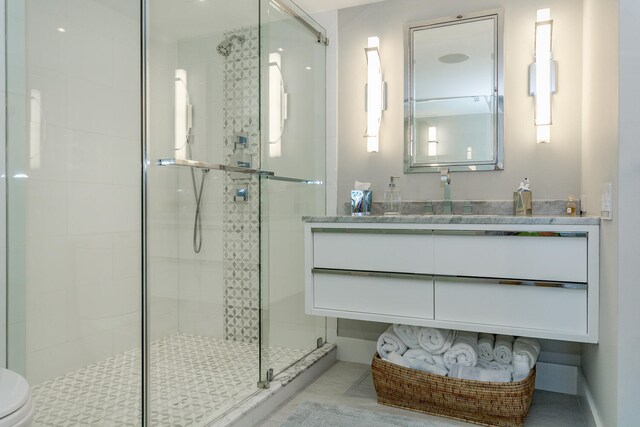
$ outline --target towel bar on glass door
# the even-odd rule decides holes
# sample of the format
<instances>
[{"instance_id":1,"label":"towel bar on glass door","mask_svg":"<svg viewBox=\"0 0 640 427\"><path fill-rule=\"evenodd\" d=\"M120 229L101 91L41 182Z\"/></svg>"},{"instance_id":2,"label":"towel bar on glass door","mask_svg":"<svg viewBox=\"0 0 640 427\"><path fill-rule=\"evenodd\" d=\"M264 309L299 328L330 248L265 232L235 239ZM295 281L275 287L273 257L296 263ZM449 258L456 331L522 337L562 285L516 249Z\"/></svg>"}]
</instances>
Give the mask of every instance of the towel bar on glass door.
<instances>
[{"instance_id":1,"label":"towel bar on glass door","mask_svg":"<svg viewBox=\"0 0 640 427\"><path fill-rule=\"evenodd\" d=\"M228 165L204 162L192 160L171 158L160 159L156 162L158 166L180 166L196 168L208 170L219 170L228 172L258 175L264 178L272 180L289 182L316 185L321 185L325 182L321 180L317 180L277 176L271 171L240 167Z\"/></svg>"},{"instance_id":2,"label":"towel bar on glass door","mask_svg":"<svg viewBox=\"0 0 640 427\"><path fill-rule=\"evenodd\" d=\"M219 170L229 172L260 175L263 176L274 176L274 173L270 171L266 171L254 169L221 164L202 162L193 160L170 158L165 159L160 159L156 162L158 166L181 166L212 170Z\"/></svg>"}]
</instances>

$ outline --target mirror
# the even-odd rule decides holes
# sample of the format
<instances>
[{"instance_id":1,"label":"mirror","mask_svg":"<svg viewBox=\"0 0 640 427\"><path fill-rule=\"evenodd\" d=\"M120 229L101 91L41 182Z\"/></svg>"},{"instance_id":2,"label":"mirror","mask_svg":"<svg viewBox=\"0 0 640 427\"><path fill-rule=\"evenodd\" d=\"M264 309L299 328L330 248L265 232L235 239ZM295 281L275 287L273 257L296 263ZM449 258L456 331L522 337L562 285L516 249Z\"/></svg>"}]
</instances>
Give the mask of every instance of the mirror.
<instances>
[{"instance_id":1,"label":"mirror","mask_svg":"<svg viewBox=\"0 0 640 427\"><path fill-rule=\"evenodd\" d=\"M407 25L405 33L405 54L406 66L405 89L405 173L437 172L444 168L455 171L503 170L503 121L502 102L503 98L502 59L502 11L493 11L455 18Z\"/></svg>"}]
</instances>

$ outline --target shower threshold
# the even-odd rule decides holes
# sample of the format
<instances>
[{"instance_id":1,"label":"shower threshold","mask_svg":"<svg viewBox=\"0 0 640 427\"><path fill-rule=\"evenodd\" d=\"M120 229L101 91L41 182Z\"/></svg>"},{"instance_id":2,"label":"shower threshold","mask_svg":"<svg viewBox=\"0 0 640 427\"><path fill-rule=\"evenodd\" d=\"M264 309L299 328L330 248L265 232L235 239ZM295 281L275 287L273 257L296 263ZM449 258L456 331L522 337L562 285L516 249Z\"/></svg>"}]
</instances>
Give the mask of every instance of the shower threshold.
<instances>
[{"instance_id":1,"label":"shower threshold","mask_svg":"<svg viewBox=\"0 0 640 427\"><path fill-rule=\"evenodd\" d=\"M316 363L336 347L329 344L310 353L311 349L306 350L269 347L270 363L275 372L283 371L274 378L269 389L256 391L257 373L257 345L221 339L179 333L161 338L151 344L150 418L148 425L159 426L183 426L228 425L244 418L257 416L262 402L275 402L274 395L287 384L306 371L311 371ZM140 426L141 354L139 348L107 358L97 363L47 381L31 388L35 406L34 426L53 426L66 425L89 426Z\"/></svg>"}]
</instances>

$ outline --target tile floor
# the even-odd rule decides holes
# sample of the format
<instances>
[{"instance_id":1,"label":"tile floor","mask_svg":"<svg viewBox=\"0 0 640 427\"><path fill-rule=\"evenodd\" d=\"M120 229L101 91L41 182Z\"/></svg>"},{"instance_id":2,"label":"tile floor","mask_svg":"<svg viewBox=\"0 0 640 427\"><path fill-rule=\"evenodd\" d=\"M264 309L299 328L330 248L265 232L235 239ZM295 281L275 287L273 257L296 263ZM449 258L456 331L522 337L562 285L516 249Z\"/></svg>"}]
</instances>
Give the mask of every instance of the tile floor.
<instances>
[{"instance_id":1,"label":"tile floor","mask_svg":"<svg viewBox=\"0 0 640 427\"><path fill-rule=\"evenodd\" d=\"M449 420L428 415L380 405L376 401L376 396L369 365L344 362L337 362L334 366L318 378L300 393L283 404L262 421L259 425L266 427L273 427L278 426L291 414L298 404L304 401L311 401L371 410L376 412L391 413L419 419L443 421L448 422L452 426L471 426L471 424ZM579 406L577 398L570 395L541 391L536 391L529 414L525 423L526 427L584 427L585 425Z\"/></svg>"},{"instance_id":2,"label":"tile floor","mask_svg":"<svg viewBox=\"0 0 640 427\"><path fill-rule=\"evenodd\" d=\"M203 425L221 415L258 390L256 386L258 356L257 345L212 338L175 333L151 344L151 426ZM136 426L140 424L140 411L141 369L140 350L136 349L113 357L33 387L32 392L36 409L34 421L34 426ZM298 360L315 348L299 350L270 347L271 365L276 373Z\"/></svg>"}]
</instances>

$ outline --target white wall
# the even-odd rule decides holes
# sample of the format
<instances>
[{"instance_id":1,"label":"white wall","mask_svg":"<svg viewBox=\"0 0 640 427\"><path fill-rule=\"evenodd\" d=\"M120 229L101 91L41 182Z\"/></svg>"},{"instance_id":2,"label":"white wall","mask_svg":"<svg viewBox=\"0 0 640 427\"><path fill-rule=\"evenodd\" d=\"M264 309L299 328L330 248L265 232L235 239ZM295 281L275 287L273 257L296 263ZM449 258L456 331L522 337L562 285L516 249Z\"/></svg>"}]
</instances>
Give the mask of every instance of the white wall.
<instances>
[{"instance_id":1,"label":"white wall","mask_svg":"<svg viewBox=\"0 0 640 427\"><path fill-rule=\"evenodd\" d=\"M640 29L638 25L640 18L640 3L634 0L619 0L619 145L618 202L619 239L618 304L618 426L629 426L637 424L640 417L640 397L637 392L640 381L640 367L638 355L640 351L640 311L637 306L640 299L640 289L638 282L637 248L640 241L640 226L638 220L640 209L640 104L638 100L640 96L640 50L637 43L640 38Z\"/></svg>"},{"instance_id":2,"label":"white wall","mask_svg":"<svg viewBox=\"0 0 640 427\"><path fill-rule=\"evenodd\" d=\"M177 332L179 328L179 309L178 292L179 270L179 245L178 186L178 169L169 167L158 168L152 163L155 159L173 157L174 139L174 82L177 65L178 49L176 40L165 36L152 24L149 29L148 51L148 130L149 152L152 164L148 169L147 211L148 253L149 328L152 340ZM153 16L155 9L151 8L150 12Z\"/></svg>"},{"instance_id":3,"label":"white wall","mask_svg":"<svg viewBox=\"0 0 640 427\"><path fill-rule=\"evenodd\" d=\"M602 184L609 182L614 186L614 207L618 207L618 161L619 157L618 136L618 0L585 0L584 6L583 75L583 106L582 193L587 195L587 211L596 214L600 211L599 203ZM616 426L616 403L619 397L616 380L618 349L618 283L619 227L618 210L614 208L614 220L601 222L600 307L600 344L583 346L582 368L589 387L597 403L598 415L606 426Z\"/></svg>"},{"instance_id":4,"label":"white wall","mask_svg":"<svg viewBox=\"0 0 640 427\"><path fill-rule=\"evenodd\" d=\"M21 162L25 169L25 233L26 339L27 379L34 384L140 345L141 214L140 209L140 92L139 9L130 3L119 12L95 1L76 0L65 2L27 2L27 59L26 106L29 111L35 89L41 94L41 101L34 106L42 111L41 124L28 117L25 155ZM33 136L35 128L41 128L40 146L29 145L29 136ZM13 205L9 224L20 216Z\"/></svg>"},{"instance_id":5,"label":"white wall","mask_svg":"<svg viewBox=\"0 0 640 427\"><path fill-rule=\"evenodd\" d=\"M326 51L326 161L325 165L326 169L326 211L328 215L335 215L338 211L337 203L338 199L337 194L337 181L338 177L337 166L338 151L337 142L338 111L337 102L338 94L337 90L338 66L338 11L335 10L326 12L314 14L313 18L326 29L326 34L330 41Z\"/></svg>"},{"instance_id":6,"label":"white wall","mask_svg":"<svg viewBox=\"0 0 640 427\"><path fill-rule=\"evenodd\" d=\"M473 0L460 0L444 2L417 0L394 0L339 11L339 110L338 203L339 209L348 199L348 193L355 179L373 182L374 200L381 200L390 175L401 176L400 185L404 200L420 200L441 199L443 194L436 174L403 174L403 84L404 76L403 27L406 23L501 7L505 10L504 46L505 51L505 170L500 172L454 173L452 177L453 199L508 200L518 183L526 176L531 180L535 199L564 199L570 194L578 195L580 188L581 115L582 45L582 0L561 1ZM554 121L551 144L536 144L533 122L533 100L528 95L528 66L532 61L536 9L551 6L554 22L553 49L559 68L559 91L553 98ZM388 109L383 113L379 153L367 153L363 137L365 125L363 90L366 79L366 62L363 50L370 35L379 35L383 75L388 85Z\"/></svg>"},{"instance_id":7,"label":"white wall","mask_svg":"<svg viewBox=\"0 0 640 427\"><path fill-rule=\"evenodd\" d=\"M0 367L6 367L6 360L7 318L6 314L7 304L6 271L6 244L1 244L0 247ZM6 174L5 165L6 131L6 103L0 104L0 176L0 206L6 206ZM5 41L5 0L0 0L0 97L6 100L5 69L6 62ZM6 242L6 209L0 209L0 242Z\"/></svg>"},{"instance_id":8,"label":"white wall","mask_svg":"<svg viewBox=\"0 0 640 427\"><path fill-rule=\"evenodd\" d=\"M222 220L222 203L223 197L222 172L212 170L207 174L201 203L202 217L202 248L199 254L195 253L192 246L194 219L196 207L190 171L185 168L153 166L149 167L149 280L151 320L150 325L152 340L177 332L221 338L223 333ZM177 40L158 26L152 24L149 52L149 104L150 126L149 135L151 160L174 157L174 72L178 67L186 70L190 101L193 106L193 134L192 159L214 163L223 163L223 106L224 58L216 52L216 46L225 36L221 33L214 33L206 36ZM202 176L199 169L195 175L198 187ZM151 8L151 14L164 12Z\"/></svg>"},{"instance_id":9,"label":"white wall","mask_svg":"<svg viewBox=\"0 0 640 427\"><path fill-rule=\"evenodd\" d=\"M206 176L201 204L202 214L202 248L199 254L194 253L192 242L196 206L190 170L179 170L178 203L175 207L179 217L179 278L177 284L179 288L179 332L222 338L223 332L223 176L220 171L211 171ZM225 38L223 33L217 32L203 37L180 40L178 44L178 67L187 70L190 99L193 106L193 158L197 160L223 164L223 151L224 57L217 53L216 46ZM196 181L200 186L201 172L196 171Z\"/></svg>"}]
</instances>

